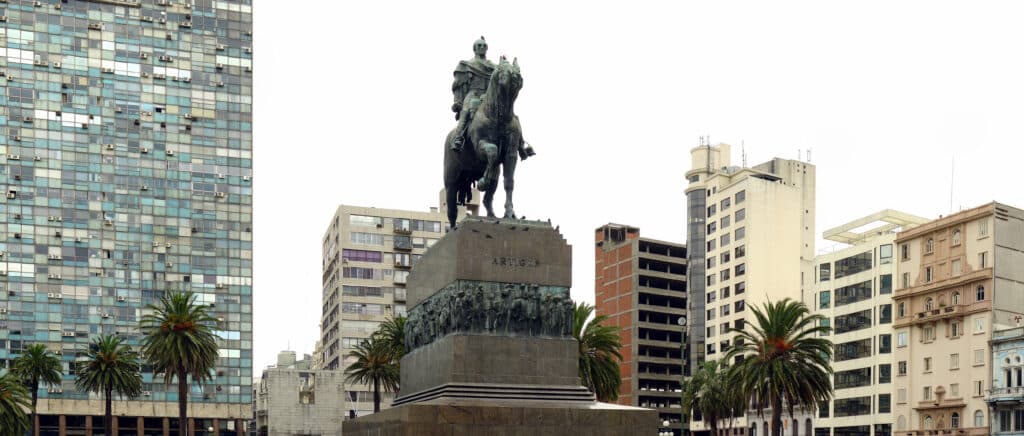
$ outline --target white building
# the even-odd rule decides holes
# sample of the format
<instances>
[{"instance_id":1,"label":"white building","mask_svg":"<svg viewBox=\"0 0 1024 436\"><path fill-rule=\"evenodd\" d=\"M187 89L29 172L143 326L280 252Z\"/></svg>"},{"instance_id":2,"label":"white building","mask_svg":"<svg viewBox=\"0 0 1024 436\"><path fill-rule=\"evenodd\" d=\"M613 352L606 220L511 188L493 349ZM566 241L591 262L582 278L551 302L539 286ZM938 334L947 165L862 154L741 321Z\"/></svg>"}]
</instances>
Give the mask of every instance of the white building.
<instances>
[{"instance_id":1,"label":"white building","mask_svg":"<svg viewBox=\"0 0 1024 436\"><path fill-rule=\"evenodd\" d=\"M258 382L255 390L256 430L257 435L341 436L342 432L342 422L344 418L344 375L342 371L314 370L310 368L311 356L307 355L303 360L296 361L296 354L292 351L285 351L278 354L277 365L266 368Z\"/></svg>"}]
</instances>

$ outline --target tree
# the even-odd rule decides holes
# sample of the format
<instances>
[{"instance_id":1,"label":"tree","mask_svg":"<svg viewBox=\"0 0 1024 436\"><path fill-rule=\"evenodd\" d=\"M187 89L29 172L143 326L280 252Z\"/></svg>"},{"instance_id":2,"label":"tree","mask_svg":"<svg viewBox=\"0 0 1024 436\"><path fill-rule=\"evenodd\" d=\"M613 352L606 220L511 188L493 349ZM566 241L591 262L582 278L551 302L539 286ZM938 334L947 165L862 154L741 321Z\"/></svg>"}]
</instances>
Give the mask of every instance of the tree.
<instances>
[{"instance_id":1,"label":"tree","mask_svg":"<svg viewBox=\"0 0 1024 436\"><path fill-rule=\"evenodd\" d=\"M588 389L596 395L598 401L607 402L615 401L618 397L621 384L620 370L619 363L623 360L619 350L622 346L618 327L601 325L608 319L605 315L597 316L587 322L593 313L594 307L586 303L574 304L573 325L573 336L578 341L579 351L579 375L581 380Z\"/></svg>"},{"instance_id":2,"label":"tree","mask_svg":"<svg viewBox=\"0 0 1024 436\"><path fill-rule=\"evenodd\" d=\"M45 344L31 344L26 347L21 355L13 361L12 372L26 383L31 392L31 412L30 423L32 434L35 434L35 426L39 384L43 382L52 385L60 385L63 372L63 368L60 359L46 348Z\"/></svg>"},{"instance_id":3,"label":"tree","mask_svg":"<svg viewBox=\"0 0 1024 436\"><path fill-rule=\"evenodd\" d=\"M394 346L381 338L382 334L379 329L373 336L363 341L353 350L349 352L348 356L354 358L354 362L345 369L346 380L352 383L373 385L374 414L380 411L380 391L382 387L389 392L397 392L400 380L399 366L394 353Z\"/></svg>"},{"instance_id":4,"label":"tree","mask_svg":"<svg viewBox=\"0 0 1024 436\"><path fill-rule=\"evenodd\" d=\"M30 426L26 410L30 407L29 394L21 379L12 373L8 372L0 376L0 436L22 436L29 430Z\"/></svg>"},{"instance_id":5,"label":"tree","mask_svg":"<svg viewBox=\"0 0 1024 436\"><path fill-rule=\"evenodd\" d=\"M89 348L87 359L78 363L76 378L76 387L79 391L96 393L104 395L105 405L105 435L112 435L112 400L113 394L135 398L141 394L142 386L141 366L138 353L125 343L121 337L112 335L103 335L94 339Z\"/></svg>"},{"instance_id":6,"label":"tree","mask_svg":"<svg viewBox=\"0 0 1024 436\"><path fill-rule=\"evenodd\" d=\"M700 414L704 422L709 426L712 435L718 435L719 426L724 422L728 423L730 427L735 417L743 415L745 403L741 392L733 381L734 374L729 371L729 367L721 361L709 361L704 363L692 377L684 382L683 387L682 407L685 414L693 415Z\"/></svg>"},{"instance_id":7,"label":"tree","mask_svg":"<svg viewBox=\"0 0 1024 436\"><path fill-rule=\"evenodd\" d=\"M404 329L406 318L401 316L390 318L383 322L379 327L375 334L380 340L384 341L385 345L391 350L392 357L396 362L404 356L406 352Z\"/></svg>"},{"instance_id":8,"label":"tree","mask_svg":"<svg viewBox=\"0 0 1024 436\"><path fill-rule=\"evenodd\" d=\"M164 295L157 304L152 304L147 307L152 313L146 314L141 321L142 332L146 335L143 340L143 352L147 363L153 367L154 374L164 374L165 384L170 384L172 379L176 377L178 386L179 424L179 435L187 436L187 418L188 376L198 383L211 379L211 374L215 366L219 351L216 338L212 331L212 326L216 325L217 319L208 314L208 306L196 304L196 296L190 292L169 292Z\"/></svg>"},{"instance_id":9,"label":"tree","mask_svg":"<svg viewBox=\"0 0 1024 436\"><path fill-rule=\"evenodd\" d=\"M831 373L832 342L819 336L832 330L821 322L827 318L817 314L811 315L804 304L787 298L774 303L770 302L763 304L763 309L752 307L757 324L749 324L742 330L737 330L737 344L726 354L725 359L743 359L733 367L737 382L744 393L744 398L752 402L754 408L761 414L766 407L771 408L771 436L781 436L783 407L792 417L795 406L813 410L821 402L829 400L832 396Z\"/></svg>"}]
</instances>

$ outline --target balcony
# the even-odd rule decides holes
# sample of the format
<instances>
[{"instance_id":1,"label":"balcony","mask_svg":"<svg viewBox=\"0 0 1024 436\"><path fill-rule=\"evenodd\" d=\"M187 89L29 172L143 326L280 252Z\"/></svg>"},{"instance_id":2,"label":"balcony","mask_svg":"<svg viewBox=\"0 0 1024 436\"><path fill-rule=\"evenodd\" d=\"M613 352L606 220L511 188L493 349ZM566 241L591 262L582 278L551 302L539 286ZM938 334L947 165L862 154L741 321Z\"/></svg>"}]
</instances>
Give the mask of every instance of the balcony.
<instances>
[{"instance_id":1,"label":"balcony","mask_svg":"<svg viewBox=\"0 0 1024 436\"><path fill-rule=\"evenodd\" d=\"M1024 387L1019 386L1017 387L1007 387L993 388L989 390L989 394L985 401L991 404L1001 404L1005 405L1009 403L1015 404L1020 403L1024 403Z\"/></svg>"},{"instance_id":2,"label":"balcony","mask_svg":"<svg viewBox=\"0 0 1024 436\"><path fill-rule=\"evenodd\" d=\"M399 220L395 219L394 222L393 229L394 233L399 234L407 235L412 233L411 223L407 220Z\"/></svg>"},{"instance_id":3,"label":"balcony","mask_svg":"<svg viewBox=\"0 0 1024 436\"><path fill-rule=\"evenodd\" d=\"M987 310L990 306L990 301L987 300L978 302L966 304L960 304L935 308L931 310L918 312L902 318L897 318L894 327L904 327L910 325L914 325L930 323L951 318L959 318L972 313Z\"/></svg>"},{"instance_id":4,"label":"balcony","mask_svg":"<svg viewBox=\"0 0 1024 436\"><path fill-rule=\"evenodd\" d=\"M962 398L945 398L943 399L938 399L919 401L917 405L914 409L920 411L942 409L963 409L966 405Z\"/></svg>"}]
</instances>

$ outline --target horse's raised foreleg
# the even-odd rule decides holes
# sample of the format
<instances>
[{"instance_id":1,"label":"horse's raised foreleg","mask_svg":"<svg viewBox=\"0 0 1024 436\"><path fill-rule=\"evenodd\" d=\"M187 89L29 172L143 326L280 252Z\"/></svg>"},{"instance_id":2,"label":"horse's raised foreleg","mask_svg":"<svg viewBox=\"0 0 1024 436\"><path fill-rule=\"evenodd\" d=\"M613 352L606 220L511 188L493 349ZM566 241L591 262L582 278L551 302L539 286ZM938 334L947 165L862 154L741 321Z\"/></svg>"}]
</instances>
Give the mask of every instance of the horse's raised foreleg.
<instances>
[{"instance_id":1,"label":"horse's raised foreleg","mask_svg":"<svg viewBox=\"0 0 1024 436\"><path fill-rule=\"evenodd\" d=\"M485 167L485 171L483 175L477 182L477 186L478 190L485 192L492 190L495 187L497 176L496 172L498 149L497 145L486 141L480 140L479 150L482 158L486 162Z\"/></svg>"},{"instance_id":2,"label":"horse's raised foreleg","mask_svg":"<svg viewBox=\"0 0 1024 436\"><path fill-rule=\"evenodd\" d=\"M514 219L516 218L513 206L514 172L518 161L515 150L510 150L504 157L502 165L503 179L504 189L506 194L504 207L505 209L504 217Z\"/></svg>"}]
</instances>

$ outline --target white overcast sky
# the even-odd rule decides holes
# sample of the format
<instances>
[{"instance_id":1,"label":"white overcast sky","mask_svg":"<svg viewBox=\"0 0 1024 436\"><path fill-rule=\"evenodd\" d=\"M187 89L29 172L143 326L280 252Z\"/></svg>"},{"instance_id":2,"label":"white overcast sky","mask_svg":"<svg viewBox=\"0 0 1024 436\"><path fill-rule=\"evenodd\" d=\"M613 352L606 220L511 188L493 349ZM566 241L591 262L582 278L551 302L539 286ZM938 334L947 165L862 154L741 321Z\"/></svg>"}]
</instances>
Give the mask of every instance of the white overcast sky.
<instances>
[{"instance_id":1,"label":"white overcast sky","mask_svg":"<svg viewBox=\"0 0 1024 436\"><path fill-rule=\"evenodd\" d=\"M525 82L515 109L538 156L518 165L515 209L529 218L551 218L574 247L574 299L593 302L593 230L608 221L638 226L643 236L685 242L684 174L689 168L689 151L702 135L734 145L734 164L740 164L739 145L744 142L750 165L775 157L796 158L798 151L810 149L817 172L817 232L888 207L934 219L955 210L996 200L1024 207L1020 184L1024 138L1024 4L1017 2L524 2L318 1L256 3L255 8L255 340L254 367L262 370L284 348L310 353L318 336L321 311L321 237L338 204L424 210L436 205L441 182L443 137L455 124L450 110L452 71L458 61L472 56L472 42L482 34L490 44L489 58L518 57Z\"/></svg>"}]
</instances>

